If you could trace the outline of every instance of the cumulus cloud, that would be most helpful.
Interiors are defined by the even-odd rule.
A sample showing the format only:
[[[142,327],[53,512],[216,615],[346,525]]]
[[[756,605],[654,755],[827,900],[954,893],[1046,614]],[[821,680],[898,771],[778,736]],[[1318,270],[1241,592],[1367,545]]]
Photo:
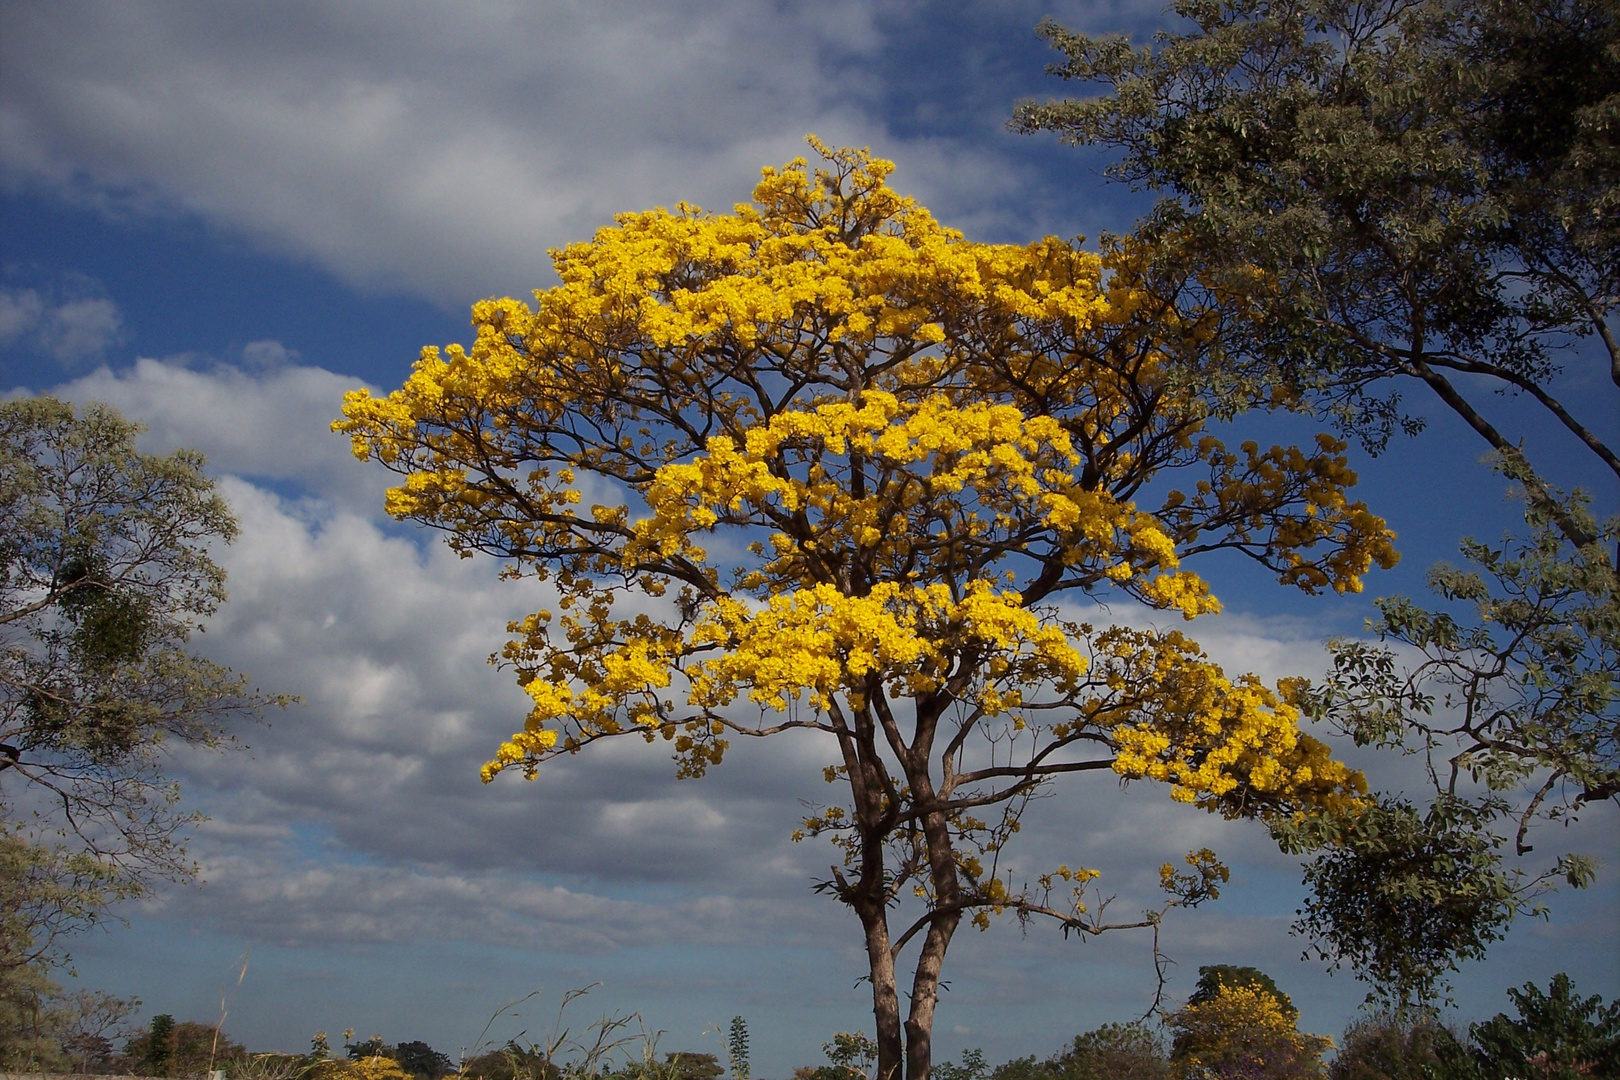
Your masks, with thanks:
[[[949,40],[930,38],[931,7],[897,0],[842,0],[786,5],[760,0],[513,4],[444,8],[309,0],[273,5],[76,0],[51,6],[10,5],[0,19],[0,174],[117,214],[188,213],[368,287],[406,288],[446,304],[542,284],[550,273],[546,248],[587,237],[616,212],[685,200],[724,210],[747,193],[760,168],[806,153],[803,136],[814,131],[832,144],[869,145],[902,165],[898,181],[955,224],[1002,235],[1070,228],[1073,207],[1052,215],[1051,196],[1070,184],[1042,177],[1008,148],[1034,149],[1002,130],[1014,98],[1042,82],[1043,53],[1031,31],[1045,7],[1009,3]],[[888,116],[919,81],[951,97],[942,114]],[[985,43],[1018,42],[1018,64],[977,52]],[[1063,15],[1089,22],[1096,13],[1081,4]]]
[[[76,297],[55,301],[34,288],[0,290],[0,347],[23,343],[69,367],[84,361],[98,358],[121,337],[124,317],[115,302],[100,296]]]
[[[43,311],[44,305],[38,293],[33,289],[15,290],[0,289],[0,346],[11,345],[37,326]]]
[[[252,844],[249,830],[202,827],[201,888],[171,891],[147,904],[148,912],[210,924],[225,932],[283,946],[400,944],[427,939],[473,941],[545,949],[552,952],[596,953],[641,945],[733,945],[765,927],[794,939],[804,932],[776,902],[710,894],[659,903],[614,897],[501,872],[462,872],[430,865],[379,865],[332,859],[300,859],[285,845]],[[227,837],[230,845],[211,845],[210,840]]]
[[[869,141],[878,130],[861,104],[862,77],[843,68],[875,48],[874,5],[851,0],[786,8],[766,3],[501,4],[441,9],[310,1],[225,10],[209,4],[97,3],[7,10],[0,80],[3,165],[12,176],[108,205],[177,209],[247,233],[286,253],[314,258],[354,283],[409,288],[459,303],[469,295],[530,285],[546,271],[546,247],[589,234],[615,211],[683,198],[725,205],[744,193],[759,165],[796,155],[809,129],[834,140]]]
[[[203,452],[212,471],[296,484],[303,493],[331,500],[362,513],[381,514],[382,491],[390,481],[384,470],[355,461],[346,438],[329,431],[345,393],[364,385],[356,378],[293,362],[298,354],[274,341],[256,341],[243,348],[246,369],[223,365],[199,367],[191,357],[163,359],[141,358],[125,369],[104,367],[57,388],[54,393],[72,400],[105,402],[148,427],[142,444],[152,450],[186,446]]]

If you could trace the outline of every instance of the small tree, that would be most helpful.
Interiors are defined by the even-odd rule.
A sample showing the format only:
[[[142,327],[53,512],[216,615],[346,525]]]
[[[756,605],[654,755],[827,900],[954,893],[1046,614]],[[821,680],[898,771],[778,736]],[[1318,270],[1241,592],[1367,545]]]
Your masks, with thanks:
[[[1462,1058],[1463,1048],[1458,1038],[1429,1015],[1383,1012],[1360,1018],[1345,1030],[1341,1046],[1329,1070],[1329,1080],[1465,1080],[1456,1074],[1455,1064]]]
[[[1364,783],[1296,727],[1296,708],[1253,676],[1228,678],[1184,633],[1083,624],[1062,601],[1109,594],[1190,619],[1219,605],[1181,559],[1220,548],[1253,557],[1296,588],[1354,590],[1369,567],[1395,561],[1385,523],[1345,495],[1354,480],[1340,442],[1323,435],[1312,448],[1227,446],[1204,428],[1211,414],[1276,404],[1269,392],[1212,391],[1218,321],[1178,310],[1173,296],[1184,283],[1155,277],[1124,248],[1095,256],[1052,238],[1022,247],[968,243],[887,186],[888,163],[818,146],[827,168],[766,169],[754,203],[726,216],[687,207],[620,216],[618,226],[553,255],[562,281],[530,307],[510,298],[476,304],[474,348],[426,349],[404,388],[384,398],[351,393],[336,427],[404,480],[386,496],[389,512],[444,530],[455,551],[492,553],[557,589],[557,606],[516,622],[502,656],[534,703],[524,727],[498,748],[483,778],[514,768],[532,779],[545,760],[625,736],[670,742],[683,778],[720,764],[731,738],[808,731],[826,739],[825,779],[845,795],[808,815],[798,836],[832,836],[840,858],[819,888],[853,909],[863,929],[876,1025],[877,1077],[926,1080],[942,962],[962,921],[986,928],[994,914],[1046,918],[1082,937],[1125,926],[1156,927],[1165,909],[1214,897],[1227,872],[1208,850],[1189,855],[1190,873],[1161,870],[1171,900],[1141,918],[1112,923],[1083,893],[1095,872],[1066,864],[1030,883],[1005,879],[998,860],[1031,797],[1055,779],[1089,772],[1168,783],[1172,799],[1238,818],[1354,804]],[[915,947],[906,1013],[896,964]],[[1166,472],[1189,472],[1187,491],[1168,490]]]
[[[1166,1022],[1174,1034],[1169,1072],[1177,1080],[1211,1080],[1242,1077],[1258,1080],[1306,1080],[1324,1075],[1320,1055],[1332,1045],[1332,1039],[1299,1033],[1296,1027],[1298,1012],[1267,976],[1251,968],[1217,970],[1202,969],[1199,990],[1184,1008],[1170,1015]]]
[[[727,1038],[727,1048],[728,1060],[734,1080],[750,1080],[749,1034],[745,1018],[739,1015],[732,1017]]]
[[[391,1056],[404,1071],[422,1080],[437,1080],[456,1071],[455,1063],[446,1055],[435,1050],[424,1042],[417,1040],[398,1044],[392,1048]]]
[[[977,1077],[959,1076],[956,1080],[1025,1080],[1165,1080],[1168,1074],[1167,1054],[1159,1038],[1140,1023],[1121,1024],[1112,1023],[1075,1036],[1069,1046],[1041,1062],[1031,1055],[1006,1062],[992,1070],[982,1070]]]
[[[989,1080],[990,1070],[981,1049],[971,1048],[964,1051],[960,1065],[950,1061],[940,1062],[933,1065],[932,1074],[937,1080]]]

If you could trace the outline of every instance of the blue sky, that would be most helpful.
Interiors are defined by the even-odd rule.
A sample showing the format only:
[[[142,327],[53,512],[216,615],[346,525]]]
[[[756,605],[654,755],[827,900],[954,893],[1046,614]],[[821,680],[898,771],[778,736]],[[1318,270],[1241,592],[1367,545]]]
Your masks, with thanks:
[[[471,300],[549,285],[546,247],[585,238],[615,212],[683,200],[720,208],[746,197],[760,167],[800,155],[806,132],[895,159],[898,184],[975,239],[1011,241],[1127,228],[1143,199],[1100,179],[1101,158],[1004,130],[1015,99],[1061,93],[1033,27],[1045,15],[1088,30],[1145,33],[1163,22],[1156,4],[827,0],[821,3],[201,4],[12,3],[0,13],[0,391],[107,400],[148,425],[148,448],[200,447],[243,524],[242,539],[221,553],[233,598],[198,644],[206,653],[305,703],[244,734],[251,752],[176,758],[188,804],[210,815],[192,847],[206,879],[127,912],[131,928],[88,937],[76,950],[78,982],[143,998],[143,1012],[212,1021],[227,998],[227,1032],[257,1049],[302,1047],[317,1029],[425,1040],[452,1055],[473,1043],[496,1006],[540,987],[543,1006],[491,1034],[538,1031],[565,989],[602,981],[574,1018],[638,1009],[668,1049],[720,1049],[708,1026],[747,1016],[759,1077],[817,1062],[824,1039],[869,1022],[855,923],[807,887],[831,853],[787,840],[804,799],[819,795],[821,757],[807,742],[742,748],[704,782],[675,782],[668,760],[639,746],[559,763],[535,783],[477,784],[476,767],[525,711],[520,689],[483,661],[535,597],[380,514],[385,479],[325,430],[346,388],[398,386],[420,346],[461,338]],[[1255,964],[1276,976],[1316,1032],[1339,1033],[1363,994],[1353,979],[1305,961],[1286,927],[1301,899],[1297,870],[1255,827],[1224,824],[1171,804],[1162,791],[1094,781],[1062,789],[1032,811],[1019,856],[1030,869],[1065,860],[1101,867],[1122,911],[1148,903],[1158,864],[1206,843],[1230,859],[1238,881],[1224,899],[1167,927],[1175,996],[1188,993],[1201,963]],[[1427,434],[1361,466],[1365,498],[1399,530],[1405,561],[1358,598],[1303,598],[1234,563],[1204,565],[1229,613],[1193,628],[1217,659],[1269,677],[1321,671],[1323,637],[1359,631],[1373,595],[1420,590],[1422,570],[1470,532],[1491,536],[1513,523],[1512,508],[1466,435],[1440,415]],[[941,1057],[978,1045],[991,1061],[1053,1050],[1079,1030],[1143,1013],[1153,990],[1147,940],[1122,934],[1084,945],[1013,924],[957,937],[935,1040]],[[1585,992],[1620,993],[1620,829],[1607,803],[1567,839],[1607,860],[1597,889],[1553,900],[1551,921],[1525,924],[1458,981],[1459,1017],[1505,1008],[1504,988],[1567,969]],[[1615,491],[1509,400],[1491,406],[1615,508]],[[1564,388],[1620,435],[1611,389],[1576,364]],[[1400,765],[1367,760],[1375,781],[1400,786]]]

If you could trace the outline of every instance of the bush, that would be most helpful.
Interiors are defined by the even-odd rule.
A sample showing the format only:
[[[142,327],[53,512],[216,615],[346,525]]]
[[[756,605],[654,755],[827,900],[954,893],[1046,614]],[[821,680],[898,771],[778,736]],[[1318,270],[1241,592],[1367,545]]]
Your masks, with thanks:
[[[538,1047],[521,1045],[509,1040],[504,1046],[476,1056],[465,1063],[462,1069],[463,1080],[556,1080],[560,1073],[556,1066],[549,1062],[545,1053]]]
[[[1352,1023],[1344,1032],[1343,1046],[1329,1070],[1330,1080],[1434,1080],[1447,1075],[1461,1054],[1462,1045],[1455,1034],[1428,1016],[1404,1018],[1394,1013],[1381,1013]]]

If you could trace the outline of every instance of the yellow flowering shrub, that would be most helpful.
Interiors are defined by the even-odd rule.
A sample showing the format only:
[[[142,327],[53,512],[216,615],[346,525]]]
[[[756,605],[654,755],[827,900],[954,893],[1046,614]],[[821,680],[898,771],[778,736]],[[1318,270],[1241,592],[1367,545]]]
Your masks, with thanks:
[[[1173,797],[1231,815],[1273,815],[1356,798],[1362,782],[1298,729],[1295,709],[1253,677],[1228,678],[1179,632],[1096,630],[1064,618],[1061,600],[1114,597],[1189,620],[1220,606],[1184,558],[1217,547],[1246,553],[1301,590],[1357,590],[1366,571],[1396,559],[1385,524],[1346,494],[1355,481],[1338,443],[1230,450],[1205,427],[1212,414],[1274,407],[1286,394],[1215,402],[1188,373],[1210,364],[1215,314],[1167,293],[1128,248],[1095,253],[1052,237],[1025,246],[971,243],[888,186],[888,162],[812,142],[823,163],[765,170],[751,202],[719,215],[687,205],[623,215],[589,241],[551,252],[560,283],[533,296],[476,303],[471,347],[425,348],[406,384],[384,397],[352,392],[335,427],[403,479],[386,496],[389,513],[441,529],[460,554],[489,553],[555,589],[555,605],[516,622],[498,662],[513,667],[533,706],[484,768],[485,780],[622,734],[670,742],[682,776],[719,764],[730,739],[805,728],[825,733],[846,799],[809,815],[803,832],[834,834],[847,856],[830,887],[885,941],[888,900],[914,892],[928,904],[924,955],[939,955],[964,911],[1034,908],[1029,894],[998,879],[995,859],[1030,794],[1053,776],[1094,769],[1166,783]],[[1059,914],[1072,929],[1096,929],[1078,898]],[[912,1008],[932,1011],[931,983],[923,979]],[[874,993],[893,995],[893,980],[874,972]],[[1158,479],[1190,472],[1184,493]]]

